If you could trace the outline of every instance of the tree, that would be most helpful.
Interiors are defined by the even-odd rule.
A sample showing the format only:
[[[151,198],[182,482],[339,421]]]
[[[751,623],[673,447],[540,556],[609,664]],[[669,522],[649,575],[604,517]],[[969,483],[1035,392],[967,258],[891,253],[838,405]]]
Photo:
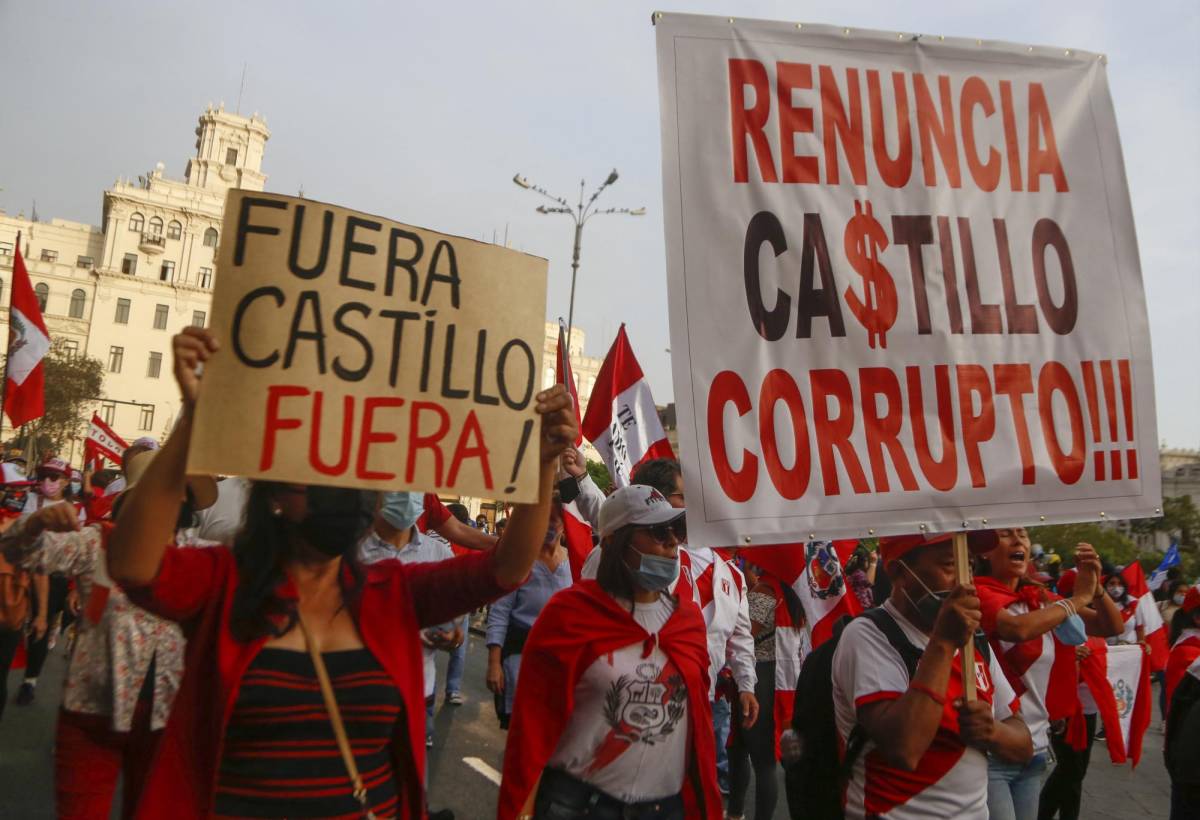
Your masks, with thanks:
[[[611,477],[607,468],[602,462],[587,460],[586,465],[588,473],[596,485],[601,491],[606,492],[611,488]]]
[[[1084,523],[1030,527],[1028,531],[1032,542],[1040,544],[1048,551],[1054,550],[1067,562],[1079,543],[1088,543],[1095,547],[1102,558],[1116,565],[1124,565],[1135,559],[1137,551],[1134,542],[1117,530],[1091,522]]]
[[[103,364],[97,359],[68,351],[62,339],[54,341],[43,362],[45,370],[44,415],[21,428],[21,433],[12,444],[23,449],[26,445],[28,435],[33,434],[37,454],[57,453],[66,450],[71,440],[85,433],[88,418],[86,410],[89,403],[102,395],[103,381]]]
[[[1163,497],[1162,516],[1139,519],[1131,522],[1131,529],[1138,534],[1152,534],[1158,532],[1165,532],[1178,539],[1180,550],[1196,550],[1200,543],[1200,513],[1190,496]]]

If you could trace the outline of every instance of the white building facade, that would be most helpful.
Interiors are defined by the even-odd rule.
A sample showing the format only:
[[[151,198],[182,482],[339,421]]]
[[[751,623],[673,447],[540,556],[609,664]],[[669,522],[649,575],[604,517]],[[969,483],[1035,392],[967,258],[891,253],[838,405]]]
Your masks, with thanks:
[[[211,106],[199,117],[195,156],[188,161],[183,180],[166,178],[162,164],[135,181],[118,180],[103,196],[101,227],[55,219],[48,223],[0,214],[0,332],[7,334],[13,254],[18,231],[23,255],[51,337],[72,351],[98,358],[105,370],[103,393],[92,406],[126,442],[145,436],[164,441],[179,411],[179,399],[171,373],[170,339],[187,325],[207,326],[225,196],[229,188],[264,190],[263,155],[270,134],[261,116],[242,117]],[[78,466],[82,453],[82,439],[62,454]],[[5,421],[0,437],[7,440],[13,433]]]

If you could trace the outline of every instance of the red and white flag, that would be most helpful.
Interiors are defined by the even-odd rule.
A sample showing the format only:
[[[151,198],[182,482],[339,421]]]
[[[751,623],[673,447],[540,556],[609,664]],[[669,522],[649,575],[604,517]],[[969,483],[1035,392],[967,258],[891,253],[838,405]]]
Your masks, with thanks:
[[[94,414],[91,420],[85,446],[85,462],[93,462],[106,459],[116,464],[121,464],[122,455],[129,445],[110,428],[98,415]]]
[[[9,322],[4,410],[15,428],[44,415],[44,369],[43,360],[50,347],[50,337],[42,317],[40,308],[20,251],[20,239],[18,235],[14,256]]]
[[[578,581],[584,563],[593,548],[592,530],[579,510],[577,504],[573,501],[563,505],[563,533],[573,580]],[[580,415],[580,404],[569,356],[569,348],[566,338],[566,329],[560,317],[558,344],[556,359],[556,382],[565,386],[572,400],[577,421]],[[582,432],[575,441],[576,447],[583,442]]]
[[[661,457],[673,458],[674,454],[661,423],[649,386],[635,357],[623,324],[599,372],[581,428],[584,436],[593,444],[601,455],[617,488],[628,486],[633,468],[643,460]]]
[[[1143,738],[1151,720],[1152,694],[1150,679],[1150,659],[1139,645],[1108,646],[1101,639],[1090,639],[1087,644],[1092,653],[1080,663],[1081,676],[1093,697],[1105,729],[1106,740],[1112,762],[1119,765],[1129,759],[1136,768],[1141,756]]]
[[[1137,601],[1136,616],[1143,625],[1145,638],[1151,650],[1150,660],[1151,670],[1157,672],[1165,669],[1169,652],[1168,629],[1157,606],[1147,582],[1143,569],[1137,561],[1133,561],[1120,572],[1126,583],[1129,596]]]
[[[843,569],[858,543],[855,539],[839,541],[811,541],[806,543],[741,549],[738,554],[744,561],[762,568],[787,587],[799,600],[807,627],[797,626],[786,603],[790,596],[784,591],[776,608],[776,645],[775,716],[776,738],[790,725],[794,704],[795,689],[803,661],[807,654],[832,636],[834,623],[844,615],[857,615],[861,609],[844,576]]]

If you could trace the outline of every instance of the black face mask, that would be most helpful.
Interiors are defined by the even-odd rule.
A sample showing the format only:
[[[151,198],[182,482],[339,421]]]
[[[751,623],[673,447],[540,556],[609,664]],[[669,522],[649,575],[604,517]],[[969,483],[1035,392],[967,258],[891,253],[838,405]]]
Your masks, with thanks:
[[[376,493],[352,489],[317,486],[309,486],[306,491],[307,515],[298,525],[298,532],[313,548],[330,557],[342,556],[357,545],[366,534],[373,520],[376,503]]]
[[[932,591],[903,561],[899,561],[905,570],[925,588],[925,594],[915,601],[908,594],[906,590],[901,590],[915,609],[922,621],[922,625],[931,628],[935,622],[940,611],[943,603],[952,590]]]

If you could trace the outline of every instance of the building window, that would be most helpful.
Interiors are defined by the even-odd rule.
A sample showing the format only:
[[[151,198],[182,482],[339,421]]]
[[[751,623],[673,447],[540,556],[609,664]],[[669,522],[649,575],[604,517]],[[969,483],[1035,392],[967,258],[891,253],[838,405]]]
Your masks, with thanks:
[[[150,352],[149,357],[147,376],[149,378],[160,378],[162,359],[162,354],[159,352]]]
[[[86,301],[86,294],[84,290],[80,289],[76,289],[72,291],[69,308],[69,318],[80,319],[83,318]]]
[[[81,255],[77,256],[76,267],[79,268],[91,268],[94,264],[94,259],[90,256]]]
[[[53,263],[57,261],[58,255],[57,251],[43,248],[41,251],[40,256],[41,261]]]
[[[129,230],[133,232],[142,233],[144,226],[144,218],[142,214],[135,212],[130,216],[129,225]]]
[[[126,253],[123,258],[121,270],[123,274],[130,275],[136,275],[136,271],[138,259],[138,255],[131,253]]]
[[[46,312],[49,293],[49,288],[47,284],[43,283],[39,283],[34,288],[36,298],[39,306],[39,310],[43,313]]]
[[[237,165],[238,152],[236,148],[227,148],[226,152],[225,161],[225,165]]]
[[[141,407],[139,423],[139,430],[144,431],[149,431],[153,429],[154,415],[155,409],[153,405],[145,405]]]
[[[181,238],[182,226],[178,221],[172,220],[167,227],[167,238],[176,240]]]
[[[131,301],[127,298],[118,298],[116,307],[116,311],[114,319],[114,323],[123,324],[128,324],[130,311]]]
[[[213,273],[212,268],[206,267],[201,267],[199,270],[199,287],[207,289],[212,287],[212,277]]]
[[[205,232],[203,236],[203,245],[207,247],[217,248],[218,239],[218,233],[216,229],[209,227]]]
[[[114,424],[115,412],[115,403],[110,403],[106,402],[101,404],[100,411],[100,415],[105,424],[110,426]]]
[[[191,326],[202,328],[205,327],[206,319],[206,311],[193,311]]]
[[[78,354],[78,340],[63,340],[61,343],[61,349],[66,358],[71,359],[75,358]]]
[[[175,261],[163,261],[160,271],[160,281],[167,282],[172,282],[174,278],[175,265]]]
[[[154,329],[166,329],[168,317],[168,305],[158,304],[155,309],[154,320],[153,325]]]
[[[11,242],[0,242],[0,256],[12,256],[13,252],[14,244]]]
[[[160,217],[156,216],[150,219],[148,225],[150,234],[157,236],[161,236],[164,223]]]
[[[2,302],[3,298],[3,279],[0,279],[0,302]]]
[[[123,360],[124,348],[119,346],[111,346],[108,361],[108,371],[112,373],[120,373],[123,365]]]

